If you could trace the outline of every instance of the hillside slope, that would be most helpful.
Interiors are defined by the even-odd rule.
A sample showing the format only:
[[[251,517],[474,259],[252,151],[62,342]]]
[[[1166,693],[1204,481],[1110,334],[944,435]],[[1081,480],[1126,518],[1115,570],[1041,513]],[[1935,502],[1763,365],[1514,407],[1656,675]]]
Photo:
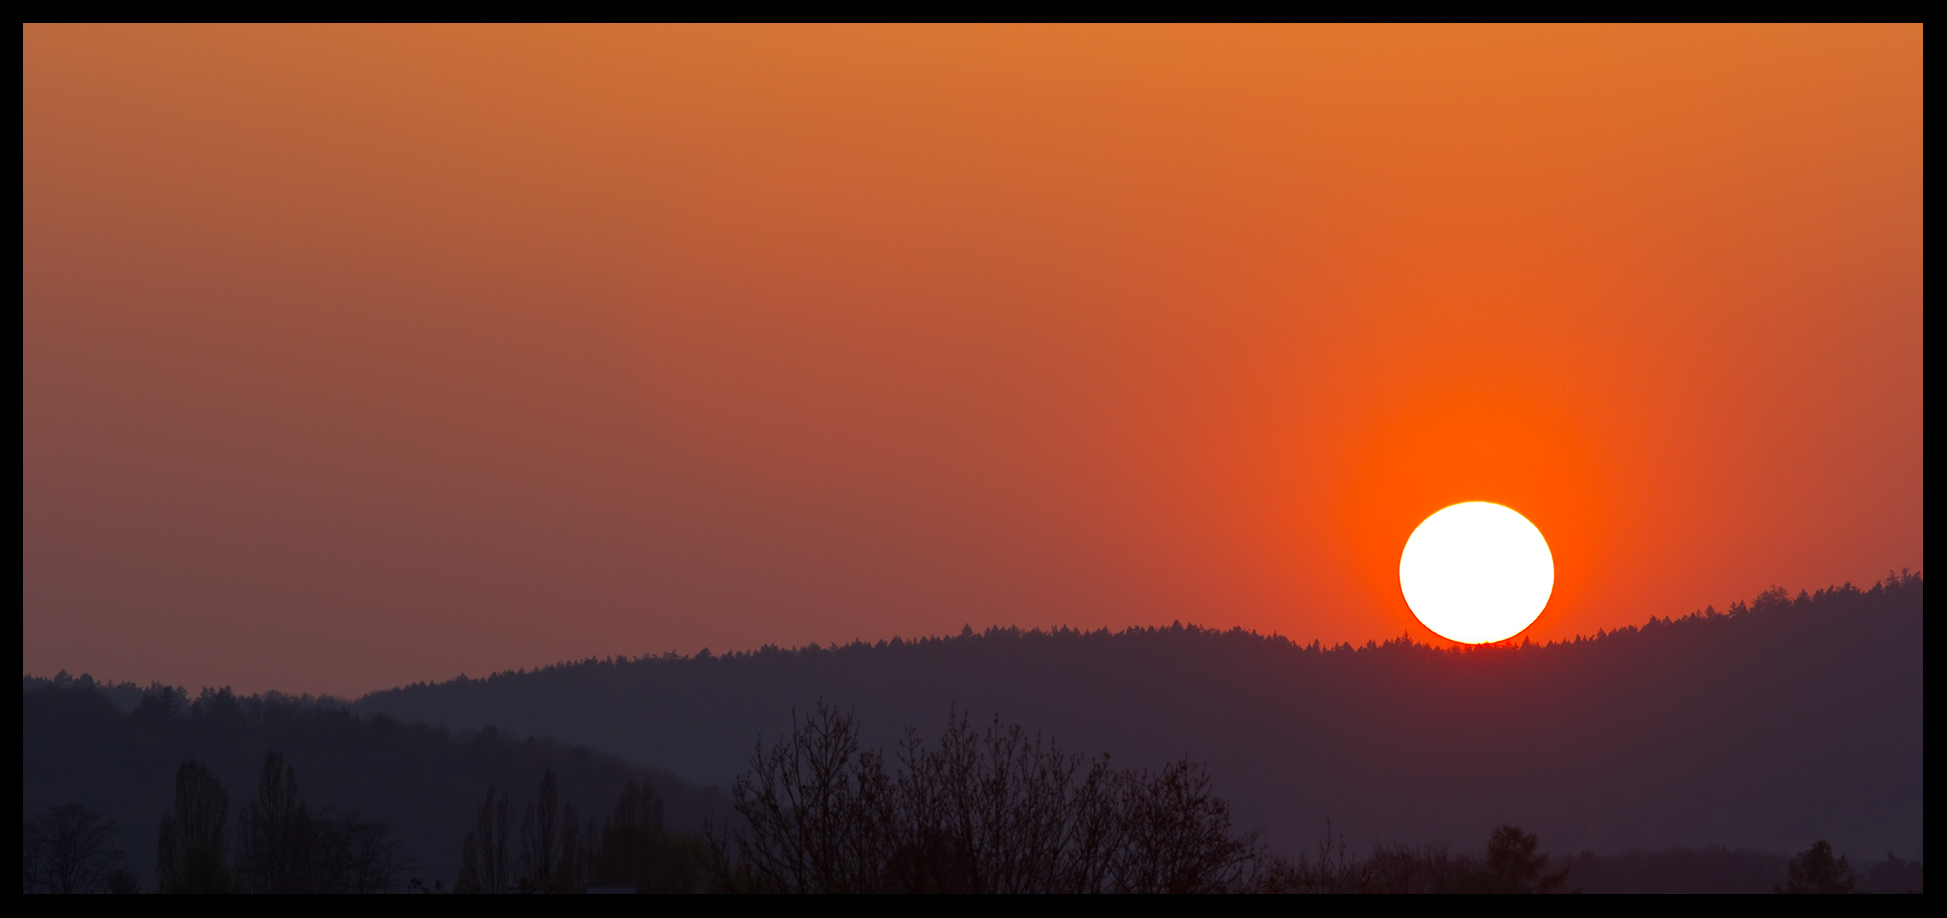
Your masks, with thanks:
[[[1433,840],[1473,844],[1489,826],[1508,820],[1540,833],[1549,849],[1610,851],[1692,844],[1791,852],[1822,836],[1843,851],[1918,856],[1922,840],[1922,580],[1912,575],[1862,591],[1847,586],[1795,598],[1775,590],[1751,604],[1560,644],[1447,652],[1400,641],[1358,648],[1302,646],[1280,638],[1186,627],[1090,633],[998,630],[952,638],[690,658],[593,661],[375,693],[357,702],[356,710],[471,730],[490,724],[518,734],[548,735],[663,767],[699,783],[724,784],[746,764],[754,742],[787,729],[791,712],[822,698],[855,709],[874,742],[890,744],[907,728],[936,731],[950,706],[1047,731],[1073,752],[1110,752],[1123,762],[1152,765],[1182,755],[1207,762],[1242,821],[1287,851],[1310,845],[1330,817],[1351,842]]]
[[[33,815],[57,805],[80,803],[116,822],[120,842],[145,889],[153,888],[158,823],[171,806],[175,770],[184,759],[197,759],[217,774],[228,793],[232,834],[238,812],[253,797],[266,750],[279,752],[296,771],[301,795],[312,808],[347,807],[394,826],[403,853],[417,866],[406,875],[452,882],[457,873],[462,841],[490,784],[509,790],[515,811],[534,798],[544,770],[556,773],[562,801],[598,821],[608,814],[623,784],[632,777],[652,783],[664,799],[670,827],[694,833],[720,801],[713,792],[698,790],[668,774],[634,766],[616,756],[540,739],[518,739],[493,730],[461,733],[325,707],[306,707],[284,700],[211,693],[173,712],[152,697],[126,714],[91,683],[53,685],[30,679],[23,692],[23,813]]]

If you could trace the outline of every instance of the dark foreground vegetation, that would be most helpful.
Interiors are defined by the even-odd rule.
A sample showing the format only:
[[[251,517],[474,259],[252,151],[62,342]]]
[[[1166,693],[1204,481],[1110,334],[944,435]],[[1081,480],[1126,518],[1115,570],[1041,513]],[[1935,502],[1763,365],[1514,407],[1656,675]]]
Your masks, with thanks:
[[[1859,871],[1821,839],[1791,859],[1745,852],[1680,850],[1602,857],[1586,852],[1553,868],[1537,837],[1509,824],[1494,829],[1481,856],[1451,852],[1445,845],[1381,845],[1359,859],[1329,829],[1317,849],[1292,859],[1268,851],[1254,832],[1239,832],[1202,766],[1182,759],[1153,772],[1062,752],[1054,741],[996,720],[979,731],[954,710],[935,744],[910,731],[892,754],[862,746],[856,718],[822,703],[770,747],[760,742],[731,791],[728,810],[697,835],[669,831],[655,786],[630,777],[600,819],[561,800],[559,779],[544,769],[533,797],[516,807],[512,792],[489,784],[463,837],[455,882],[427,877],[403,851],[393,825],[342,807],[313,807],[301,792],[297,770],[275,751],[264,754],[254,793],[231,820],[231,800],[222,780],[201,762],[185,760],[175,770],[172,797],[156,833],[155,892],[192,894],[709,892],[860,893],[1405,893],[1758,892],[1922,892],[1922,865],[1892,857]],[[23,893],[140,892],[115,825],[84,805],[68,803],[23,820]],[[98,694],[90,686],[40,687],[37,702],[62,693]]]
[[[1238,782],[1194,756],[1120,760],[1065,752],[1041,731],[973,719],[952,704],[944,730],[876,739],[855,707],[817,700],[774,731],[751,729],[727,797],[589,749],[487,729],[461,732],[348,710],[338,701],[206,691],[193,703],[173,687],[104,686],[66,676],[23,682],[23,892],[58,892],[686,892],[1854,892],[1921,891],[1922,866],[1893,855],[1856,864],[1822,839],[1790,857],[1718,844],[1551,858],[1542,838],[1564,851],[1587,846],[1507,819],[1484,820],[1471,832],[1396,834],[1392,837],[1463,838],[1496,824],[1480,854],[1436,844],[1372,846],[1356,857],[1342,835],[1302,848],[1236,825],[1278,827],[1260,812],[1245,820],[1218,790]],[[999,632],[947,641],[711,660],[649,661],[667,671],[796,663],[933,653],[940,663],[999,647],[1002,659],[1032,650],[1101,674],[1120,652],[1177,647],[1186,657],[1146,657],[1154,681],[1169,682],[1172,663],[1214,679],[1210,646],[1247,671],[1266,647],[1368,689],[1401,691],[1424,706],[1454,707],[1438,690],[1509,703],[1434,731],[1426,720],[1348,722],[1346,709],[1375,710],[1372,699],[1327,694],[1309,700],[1315,735],[1365,742],[1371,769],[1400,780],[1405,795],[1456,770],[1494,792],[1499,774],[1453,754],[1460,733],[1504,740],[1538,736],[1597,742],[1586,724],[1549,719],[1559,700],[1519,691],[1589,681],[1571,666],[1634,668],[1636,696],[1581,712],[1587,721],[1641,734],[1656,727],[1629,703],[1681,720],[1685,713],[1640,699],[1667,681],[1690,686],[1711,648],[1732,675],[1784,689],[1793,716],[1773,721],[1734,680],[1689,701],[1720,729],[1761,748],[1793,747],[1813,725],[1872,765],[1896,793],[1834,781],[1778,802],[1769,827],[1816,822],[1856,831],[1861,813],[1900,802],[1909,752],[1915,772],[1910,813],[1888,809],[1918,832],[1918,674],[1903,669],[1918,653],[1920,578],[1902,576],[1865,591],[1844,588],[1791,599],[1772,592],[1755,603],[1565,645],[1443,652],[1397,644],[1325,651],[1242,634],[1175,629],[1096,635]],[[1712,808],[1705,820],[1736,827],[1737,804],[1699,798],[1697,790],[1723,787],[1706,767],[1724,748],[1668,747],[1649,787]],[[1794,787],[1833,768],[1815,757],[1736,775],[1752,785]],[[1543,792],[1565,751],[1537,744],[1501,750]],[[1256,723],[1290,708],[1261,693],[1205,710],[1205,720]],[[1440,770],[1403,771],[1385,758],[1388,731],[1403,731]],[[1631,800],[1634,785],[1580,784],[1596,814]],[[989,671],[984,684],[1045,681],[1046,670],[1027,666]],[[1772,666],[1796,662],[1812,674],[1796,683],[1748,660],[1753,645]],[[1866,682],[1881,708],[1846,706],[1845,681]],[[1167,698],[1147,712],[1160,730],[1183,725]],[[1463,796],[1423,813],[1425,825],[1449,823]],[[1302,759],[1285,761],[1294,788],[1312,780]],[[1108,721],[1129,701],[1094,695]],[[1324,743],[1307,747],[1321,758],[1345,754]],[[711,710],[713,695],[690,694],[692,706]],[[1411,684],[1371,683],[1373,669]],[[1912,647],[1888,644],[1911,630]],[[503,688],[533,677],[491,680]]]
[[[238,814],[232,835],[229,795],[219,779],[199,762],[186,761],[177,768],[171,811],[162,817],[157,835],[154,891],[171,894],[369,894],[403,891],[435,893],[449,891],[444,879],[411,876],[417,866],[402,854],[391,824],[361,819],[353,812],[312,811],[299,794],[295,770],[274,753],[266,754],[255,797]],[[464,837],[459,875],[450,891],[457,893],[555,893],[610,889],[632,892],[706,892],[722,887],[723,872],[703,840],[665,832],[662,801],[651,786],[629,779],[605,821],[581,820],[573,804],[559,804],[556,777],[545,771],[535,800],[524,805],[517,831],[509,818],[509,793],[489,787],[474,829]],[[140,879],[127,869],[116,826],[82,805],[64,805],[23,823],[23,893],[130,893],[142,891]]]
[[[891,754],[862,746],[856,718],[821,703],[772,746],[759,745],[731,792],[736,817],[728,833],[711,838],[709,858],[719,872],[717,890],[749,892],[950,893],[1115,893],[1506,894],[1584,892],[1921,892],[1921,864],[1893,858],[1857,871],[1822,839],[1792,858],[1729,851],[1633,853],[1607,859],[1587,852],[1552,864],[1538,837],[1509,824],[1492,830],[1481,855],[1451,851],[1445,844],[1381,845],[1359,859],[1329,827],[1315,850],[1290,858],[1265,849],[1256,833],[1238,831],[1203,767],[1182,759],[1155,771],[1112,767],[1109,758],[1064,754],[1054,741],[998,721],[976,731],[964,714],[950,713],[937,742],[927,743],[910,730]]]
[[[778,892],[1101,893],[1204,893],[1251,889],[1262,856],[1253,837],[1233,832],[1227,804],[1213,794],[1203,768],[1183,760],[1156,771],[1113,768],[1106,756],[1089,759],[1062,753],[1053,742],[997,721],[976,732],[965,715],[951,715],[936,744],[909,733],[893,755],[861,747],[854,718],[822,704],[774,746],[755,753],[750,771],[738,777],[731,793],[739,820],[720,847],[731,870],[726,888]]]
[[[1829,845],[1820,841],[1794,858],[1781,854],[1719,848],[1682,848],[1603,855],[1584,852],[1567,860],[1577,889],[1591,893],[1718,893],[1831,892],[1923,893],[1922,864],[1889,854],[1856,867],[1845,858],[1832,858]]]
[[[518,789],[511,805],[515,832],[544,775],[553,774],[556,802],[588,816],[607,815],[629,782],[657,800],[667,824],[694,837],[722,801],[716,792],[698,789],[666,773],[631,765],[617,757],[542,739],[518,739],[498,730],[460,731],[353,713],[330,702],[274,695],[238,697],[226,691],[207,691],[192,702],[170,687],[99,686],[89,679],[25,680],[23,695],[23,811],[30,826],[68,805],[86,808],[112,849],[123,852],[120,866],[145,889],[155,889],[160,854],[164,876],[207,874],[192,842],[206,843],[246,889],[355,890],[373,885],[346,872],[350,865],[378,858],[397,867],[394,887],[441,878],[448,887],[460,874],[461,841],[490,787]],[[166,842],[157,836],[164,815],[174,820]],[[215,800],[228,808],[217,820]],[[519,837],[509,839],[518,857]]]
[[[522,807],[517,831],[512,820],[509,792],[490,787],[462,844],[461,868],[451,891],[464,894],[541,893],[579,893],[593,889],[645,893],[708,893],[720,887],[720,860],[699,836],[668,832],[663,821],[663,804],[652,786],[631,781],[623,787],[611,811],[598,827],[595,819],[581,820],[573,804],[561,805],[554,774],[544,774],[534,800]],[[435,880],[430,891],[443,891],[443,881]]]
[[[1823,839],[1794,856],[1741,850],[1678,848],[1604,855],[1587,852],[1557,860],[1539,852],[1539,838],[1512,826],[1501,826],[1490,835],[1484,854],[1457,853],[1440,844],[1375,846],[1365,859],[1350,856],[1342,838],[1334,838],[1329,831],[1313,852],[1301,855],[1295,863],[1279,862],[1267,886],[1274,891],[1322,893],[1694,893],[1744,894],[1923,893],[1922,864],[1892,856],[1858,869],[1834,854]]]
[[[1239,823],[1261,829],[1276,850],[1307,850],[1328,818],[1362,846],[1395,838],[1475,842],[1484,827],[1513,822],[1569,852],[1725,848],[1789,853],[1825,836],[1841,851],[1918,857],[1922,841],[1922,579],[1898,574],[1862,590],[1846,586],[1793,596],[1774,589],[1754,601],[1555,644],[1443,650],[1401,641],[1332,648],[1243,632],[1174,627],[1108,632],[994,630],[955,637],[717,655],[593,661],[374,693],[355,709],[473,730],[487,724],[590,746],[724,787],[745,767],[751,738],[787,731],[789,710],[810,710],[820,698],[858,714],[864,745],[893,748],[908,724],[930,730],[950,704],[1060,737],[1066,747],[1153,769],[1186,756],[1206,764]]]

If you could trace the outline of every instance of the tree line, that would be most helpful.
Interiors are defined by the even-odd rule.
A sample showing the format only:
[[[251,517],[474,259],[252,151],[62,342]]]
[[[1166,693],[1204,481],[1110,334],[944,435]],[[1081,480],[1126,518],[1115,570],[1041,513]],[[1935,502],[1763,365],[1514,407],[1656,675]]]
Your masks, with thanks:
[[[390,824],[362,818],[354,809],[326,807],[315,810],[300,796],[296,770],[274,752],[266,754],[255,797],[238,812],[234,845],[229,830],[229,798],[219,779],[201,763],[186,760],[177,770],[172,811],[161,819],[157,843],[157,890],[164,893],[349,894],[383,893],[395,890],[410,862],[402,855]]]
[[[667,831],[663,802],[652,786],[630,778],[600,823],[561,801],[555,772],[545,770],[533,797],[515,810],[511,792],[490,785],[460,846],[460,869],[453,887],[414,878],[389,825],[345,808],[312,806],[300,793],[297,770],[274,751],[264,756],[254,797],[230,820],[230,798],[218,777],[198,761],[183,761],[176,770],[172,803],[157,832],[156,890],[166,893],[380,893],[393,891],[482,893],[681,892],[865,893],[1547,893],[1572,891],[1572,865],[1553,870],[1538,837],[1509,824],[1494,829],[1480,857],[1435,846],[1380,846],[1358,859],[1328,830],[1316,853],[1289,859],[1268,852],[1254,833],[1238,831],[1203,766],[1182,759],[1155,770],[1114,767],[1108,758],[1065,754],[1054,741],[996,720],[976,731],[966,714],[950,710],[944,732],[930,744],[911,731],[891,756],[862,745],[855,715],[822,702],[773,745],[759,742],[731,791],[732,817],[698,837]],[[84,807],[65,804],[23,822],[23,893],[136,892],[139,884],[115,843],[115,826]],[[1789,861],[1778,893],[1860,892],[1861,874],[1821,839]]]
[[[360,820],[390,823],[401,854],[415,865],[404,877],[443,878],[449,888],[459,871],[460,843],[489,784],[516,788],[511,816],[518,826],[523,789],[531,800],[545,772],[554,773],[559,800],[585,813],[606,814],[628,780],[656,789],[666,824],[695,837],[709,813],[725,807],[722,794],[600,752],[497,730],[455,731],[268,695],[233,697],[221,691],[186,696],[174,688],[155,687],[129,700],[112,697],[97,683],[84,679],[23,680],[23,818],[38,817],[63,804],[85,804],[104,826],[113,823],[112,843],[125,851],[124,866],[146,891],[155,885],[158,819],[175,810],[175,777],[185,761],[195,761],[228,791],[230,808],[225,828],[233,868],[242,840],[237,818],[256,790],[268,753],[277,753],[299,782],[308,821],[342,821],[342,807],[320,813],[320,803],[356,805]]]
[[[238,814],[234,847],[230,827],[230,800],[220,781],[201,763],[185,760],[176,771],[172,810],[161,818],[156,843],[156,891],[166,893],[379,893],[393,890],[409,863],[400,855],[389,824],[360,818],[354,810],[325,808],[315,812],[299,797],[295,771],[274,752],[266,756],[256,798]],[[85,806],[72,804],[53,807],[40,816],[23,820],[23,893],[138,893],[140,879],[125,867],[126,851],[119,846],[117,826]]]
[[[1382,845],[1358,859],[1329,830],[1315,853],[1288,858],[1267,851],[1255,833],[1235,830],[1227,803],[1212,792],[1208,773],[1202,765],[1179,759],[1157,771],[1112,767],[1109,758],[1064,754],[1053,741],[998,720],[976,731],[965,714],[951,712],[939,740],[927,744],[910,730],[891,757],[861,744],[855,715],[820,702],[808,716],[793,715],[791,732],[768,748],[760,742],[731,790],[736,821],[726,831],[710,833],[710,852],[718,891],[820,893],[1419,893],[1538,894],[1576,892],[1573,858],[1555,866],[1535,835],[1507,823],[1492,830],[1481,854],[1454,852],[1441,845]],[[1785,863],[1787,879],[1772,890],[1785,893],[1863,892],[1865,877],[1820,839]],[[1891,858],[1872,872],[1903,871],[1885,879],[1901,891],[1919,891],[1919,866]]]
[[[462,840],[461,867],[452,892],[467,894],[619,892],[703,892],[711,890],[711,855],[698,837],[668,832],[663,821],[664,804],[652,786],[630,779],[599,826],[594,819],[583,820],[572,804],[560,804],[554,773],[546,772],[533,800],[523,805],[518,830],[513,826],[510,793],[490,786],[479,807],[474,825]]]

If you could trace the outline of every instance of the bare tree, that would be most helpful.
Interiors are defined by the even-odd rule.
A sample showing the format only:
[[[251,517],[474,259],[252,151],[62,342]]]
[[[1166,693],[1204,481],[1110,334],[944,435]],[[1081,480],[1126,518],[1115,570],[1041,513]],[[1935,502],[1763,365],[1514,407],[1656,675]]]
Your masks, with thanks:
[[[731,887],[798,892],[1213,892],[1239,888],[1250,879],[1260,856],[1254,836],[1233,834],[1227,805],[1210,792],[1208,775],[1192,762],[1175,762],[1159,773],[1113,769],[1106,757],[1089,760],[1064,754],[1050,740],[998,722],[975,732],[965,715],[952,711],[937,747],[909,732],[893,762],[877,751],[860,749],[855,719],[821,702],[809,717],[793,716],[793,733],[768,749],[759,743],[748,772],[734,782],[731,799],[743,823],[717,842]]]
[[[115,844],[117,834],[114,822],[105,822],[93,811],[78,804],[53,807],[34,820],[24,820],[23,869],[23,892],[65,894],[105,893],[132,887],[134,878],[124,869],[125,853]]]
[[[851,718],[821,704],[815,714],[801,721],[794,710],[792,735],[766,752],[761,743],[753,754],[751,770],[733,783],[733,805],[748,827],[733,836],[747,881],[759,890],[815,892],[866,892],[878,888],[882,865],[890,862],[882,834],[891,814],[872,812],[890,803],[882,757],[858,750],[856,725]]]
[[[44,871],[42,846],[39,821],[31,819],[23,819],[23,894],[31,894],[39,892],[42,888]]]
[[[1200,767],[1181,761],[1169,764],[1154,779],[1145,774],[1127,776],[1122,782],[1123,804],[1120,809],[1127,826],[1118,867],[1114,872],[1114,892],[1185,893],[1224,891],[1240,882],[1252,851],[1249,842],[1232,837],[1227,803],[1211,793],[1209,775]]]

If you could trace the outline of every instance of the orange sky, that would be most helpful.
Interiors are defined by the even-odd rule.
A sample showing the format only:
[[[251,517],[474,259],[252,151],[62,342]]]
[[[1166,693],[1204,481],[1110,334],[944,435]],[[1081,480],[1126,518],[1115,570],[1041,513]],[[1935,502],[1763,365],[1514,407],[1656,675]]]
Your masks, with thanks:
[[[1397,591],[1397,553],[1420,518],[1462,499],[1504,502],[1536,521],[1556,551],[1558,591],[1529,636],[1555,638],[1746,598],[1774,582],[1795,590],[1922,565],[1923,38],[1917,28],[28,28],[23,33],[23,669],[338,694],[572,658],[951,633],[963,626],[1207,623],[1334,641],[1432,634],[1413,621]]]

